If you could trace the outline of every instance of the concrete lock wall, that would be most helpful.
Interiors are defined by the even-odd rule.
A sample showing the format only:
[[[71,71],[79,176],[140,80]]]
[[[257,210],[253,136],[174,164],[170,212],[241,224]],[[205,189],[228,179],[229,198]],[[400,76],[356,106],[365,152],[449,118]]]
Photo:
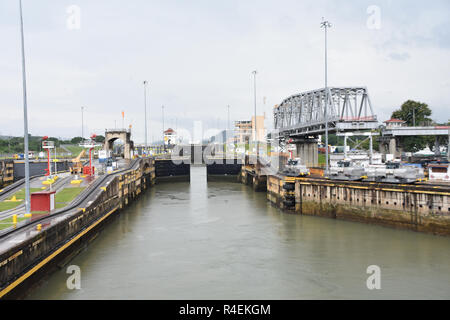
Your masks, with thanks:
[[[355,183],[335,183],[331,181],[325,181],[319,182],[309,178],[298,179],[279,176],[267,176],[267,199],[275,206],[283,210],[300,214],[368,223],[441,235],[450,235],[450,193],[445,189],[420,190],[406,185],[395,187],[391,185]]]
[[[46,161],[30,162],[30,176],[45,175],[48,164]],[[16,181],[25,178],[25,166],[24,162],[17,162],[17,160],[14,164],[14,180]],[[57,162],[57,172],[65,171],[69,171],[69,162],[65,160],[66,161],[61,161]],[[56,165],[52,162],[50,163],[52,172],[54,171],[54,165]]]
[[[190,163],[182,161],[178,162],[174,162],[173,160],[159,160],[159,159],[155,161],[155,174],[157,181],[190,181]]]
[[[13,183],[14,181],[14,161],[12,160],[1,160],[0,163],[0,188],[2,188]]]
[[[0,254],[0,293],[9,298],[19,294],[39,277],[44,275],[43,270],[53,263],[60,261],[67,256],[81,244],[87,243],[89,239],[106,220],[128,204],[134,199],[141,194],[142,190],[146,189],[154,183],[154,172],[152,160],[144,159],[137,170],[131,170],[115,177],[88,207],[79,209],[60,221],[38,233],[33,237],[12,247],[8,250]]]
[[[296,211],[301,214],[317,216],[322,216],[353,221],[371,223],[442,235],[450,235],[450,200],[448,196],[430,193],[409,192],[405,190],[396,190],[387,188],[371,187],[362,188],[358,186],[321,185],[312,183],[305,183],[297,181],[295,185],[295,193]]]

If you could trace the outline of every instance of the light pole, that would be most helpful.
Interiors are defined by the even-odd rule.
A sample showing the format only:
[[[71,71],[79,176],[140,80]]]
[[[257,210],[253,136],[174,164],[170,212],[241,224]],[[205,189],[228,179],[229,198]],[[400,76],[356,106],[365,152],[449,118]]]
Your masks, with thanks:
[[[229,132],[230,128],[230,105],[228,105],[227,108],[227,129]]]
[[[256,91],[256,78],[257,72],[256,70],[252,72],[252,73],[254,77],[254,117],[255,125],[254,123],[255,131],[254,141],[256,144],[256,153],[258,157],[258,153],[257,136],[257,114]]]
[[[165,148],[164,133],[165,129],[164,128],[164,104],[162,107],[162,133],[163,141],[162,139],[164,150]]]
[[[81,127],[82,131],[82,141],[80,142],[84,142],[84,108],[82,105],[81,109],[82,121],[82,129]]]
[[[326,172],[328,175],[329,167],[329,157],[328,136],[328,77],[327,66],[328,68],[327,61],[327,30],[332,26],[331,23],[322,18],[323,20],[321,24],[321,28],[324,28],[325,32],[325,104],[324,108],[325,128],[325,147],[326,153],[325,157],[326,163]]]
[[[30,183],[29,160],[28,121],[27,110],[27,99],[26,76],[25,56],[24,39],[23,17],[22,10],[22,2],[23,1],[19,0],[20,12],[21,36],[22,65],[23,91],[23,100],[24,122],[24,140],[25,174],[25,213],[30,214]]]
[[[148,82],[145,80],[144,82],[143,80],[144,90],[144,105],[145,123],[145,154],[147,155],[148,150],[147,139],[147,86]]]

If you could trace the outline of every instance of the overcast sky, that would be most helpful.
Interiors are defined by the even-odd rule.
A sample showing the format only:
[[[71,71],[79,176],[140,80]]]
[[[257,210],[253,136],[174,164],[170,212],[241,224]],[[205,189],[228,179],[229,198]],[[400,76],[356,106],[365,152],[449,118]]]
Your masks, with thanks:
[[[253,113],[253,82],[251,72],[257,70],[258,114],[266,113],[268,127],[273,127],[272,112],[273,106],[292,94],[323,87],[323,31],[319,26],[323,15],[334,24],[329,33],[329,86],[367,86],[377,115],[382,122],[408,98],[428,103],[433,111],[433,119],[443,121],[450,119],[450,0],[421,1],[307,0],[298,1],[268,0],[248,1],[222,0],[185,1],[113,0],[23,0],[26,48],[30,134],[63,137],[81,135],[81,106],[85,106],[85,132],[103,134],[105,128],[122,127],[121,110],[125,111],[125,124],[133,124],[133,139],[138,143],[144,141],[143,79],[150,82],[148,95],[149,141],[160,139],[162,126],[161,106],[165,105],[165,127],[192,128],[194,121],[202,121],[204,127],[226,128],[228,104],[232,121],[249,119]],[[18,0],[0,0],[0,135],[23,135],[23,121]],[[75,12],[67,9],[73,5],[80,7],[80,25],[77,29]]]

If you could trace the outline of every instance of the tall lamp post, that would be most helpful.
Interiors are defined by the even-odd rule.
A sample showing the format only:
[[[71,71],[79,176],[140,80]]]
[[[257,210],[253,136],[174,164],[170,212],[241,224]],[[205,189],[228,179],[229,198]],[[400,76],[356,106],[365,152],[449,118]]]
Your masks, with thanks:
[[[328,135],[328,77],[327,66],[328,68],[327,61],[327,30],[332,26],[331,23],[322,18],[323,20],[321,24],[321,28],[324,28],[325,34],[325,104],[324,108],[325,128],[325,147],[326,153],[325,157],[326,165],[326,172],[328,175],[329,167],[329,156]]]
[[[164,124],[164,104],[162,107],[162,136],[163,148],[165,151],[165,144],[164,137],[165,139],[164,132],[165,131]]]
[[[24,140],[25,174],[25,213],[30,213],[30,183],[29,160],[29,146],[28,127],[27,104],[27,99],[26,76],[25,58],[24,37],[23,19],[22,8],[22,2],[23,1],[19,0],[20,12],[21,36],[22,67],[23,89],[23,100],[24,122]]]
[[[82,106],[81,108],[82,122],[81,132],[82,136],[81,135],[82,141],[80,142],[84,142],[84,107]]]
[[[230,105],[228,105],[227,108],[227,129],[229,132],[230,128]]]
[[[145,80],[144,82],[143,80],[144,90],[144,106],[145,124],[145,154],[146,156],[148,151],[147,138],[147,86],[148,82]]]
[[[254,123],[255,128],[255,132],[254,141],[256,145],[256,153],[258,157],[258,153],[257,132],[257,111],[256,92],[256,78],[257,72],[256,70],[252,72],[254,79],[254,117],[255,125]]]

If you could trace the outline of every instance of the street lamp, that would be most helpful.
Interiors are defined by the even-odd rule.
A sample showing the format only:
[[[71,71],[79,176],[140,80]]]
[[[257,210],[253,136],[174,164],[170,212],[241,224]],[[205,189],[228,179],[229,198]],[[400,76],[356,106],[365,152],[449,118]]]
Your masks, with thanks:
[[[321,28],[324,28],[325,32],[325,104],[324,108],[325,128],[325,142],[326,146],[325,147],[326,153],[325,157],[326,163],[326,173],[328,173],[329,169],[329,157],[328,136],[328,83],[327,66],[328,68],[327,61],[327,30],[332,26],[331,23],[322,18]]]
[[[144,90],[144,104],[145,122],[145,154],[147,155],[148,148],[147,141],[147,86],[148,82],[145,80],[144,82],[143,80]]]
[[[256,142],[256,153],[258,157],[258,153],[257,134],[257,114],[256,107],[257,109],[256,94],[256,78],[257,72],[256,70],[252,72],[254,79],[254,119],[255,123],[254,128],[255,126],[255,131],[254,142]]]
[[[230,105],[228,105],[227,108],[227,129],[229,132],[230,128]]]
[[[82,137],[81,135],[82,141],[80,142],[84,142],[84,107],[81,107],[82,123]]]
[[[163,128],[162,133],[163,139],[162,141],[164,149],[165,149],[164,133],[165,129],[164,128],[164,104],[162,107],[162,130]]]
[[[24,140],[25,174],[25,213],[30,214],[30,183],[29,160],[28,121],[27,110],[27,100],[26,77],[25,55],[24,40],[23,15],[22,12],[22,2],[23,1],[19,0],[20,12],[21,36],[22,65],[23,91],[23,100],[24,122]]]

